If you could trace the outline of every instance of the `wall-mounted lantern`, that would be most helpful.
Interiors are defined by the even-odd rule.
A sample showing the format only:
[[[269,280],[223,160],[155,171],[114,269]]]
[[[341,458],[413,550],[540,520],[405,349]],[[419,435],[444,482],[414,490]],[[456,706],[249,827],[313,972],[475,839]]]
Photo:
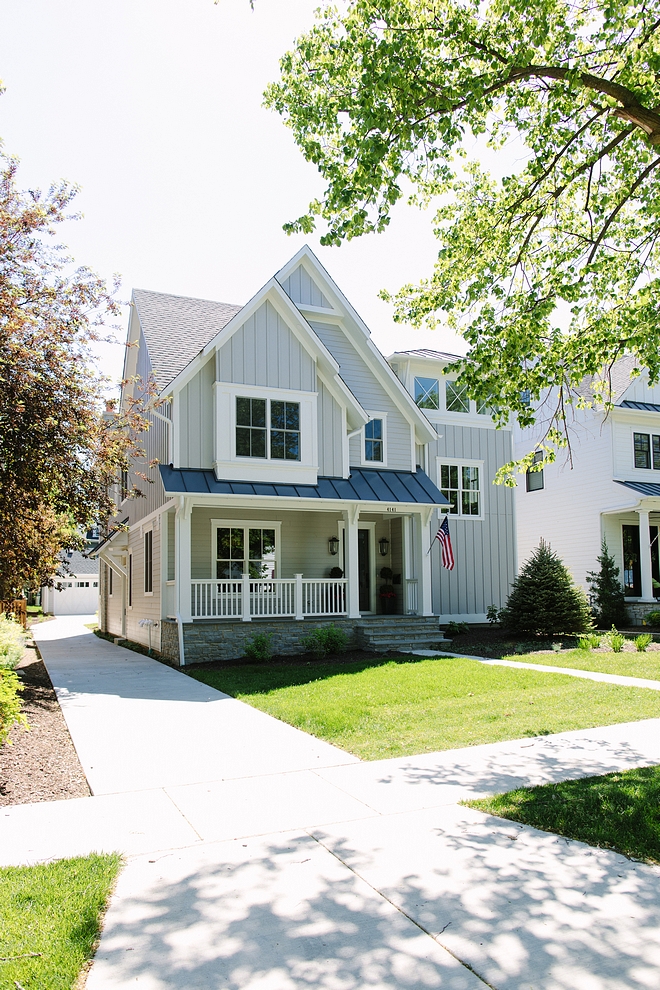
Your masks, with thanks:
[[[379,551],[382,556],[387,556],[389,549],[389,540],[383,537],[379,541]]]
[[[336,536],[333,536],[328,539],[328,550],[329,554],[334,556],[338,554],[340,541]]]

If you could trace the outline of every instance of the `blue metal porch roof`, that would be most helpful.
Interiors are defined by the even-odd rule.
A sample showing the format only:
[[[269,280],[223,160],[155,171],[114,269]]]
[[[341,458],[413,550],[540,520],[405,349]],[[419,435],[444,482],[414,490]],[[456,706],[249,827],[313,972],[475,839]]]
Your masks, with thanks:
[[[658,404],[640,401],[630,400],[625,400],[620,403],[621,408],[633,409],[641,411],[656,412],[660,412],[660,405]]]
[[[632,481],[617,481],[614,482],[645,496],[653,496],[660,497],[660,483],[652,483]]]
[[[449,503],[429,477],[419,469],[415,472],[351,468],[349,478],[319,477],[317,485],[291,484],[275,484],[218,480],[212,470],[202,469],[177,469],[164,465],[159,465],[161,476],[165,490],[169,494],[237,495],[357,501],[436,505],[443,506]]]

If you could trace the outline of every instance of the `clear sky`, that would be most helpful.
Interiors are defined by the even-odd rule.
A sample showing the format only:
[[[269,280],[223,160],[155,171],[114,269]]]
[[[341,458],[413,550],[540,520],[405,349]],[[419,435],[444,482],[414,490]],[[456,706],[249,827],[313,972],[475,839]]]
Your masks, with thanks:
[[[309,200],[323,189],[315,169],[304,162],[281,118],[261,107],[263,88],[278,76],[278,58],[311,23],[318,0],[256,0],[254,12],[245,0],[55,0],[3,0],[0,9],[0,75],[7,89],[0,99],[0,132],[6,151],[21,158],[20,182],[24,188],[43,187],[63,177],[82,186],[77,203],[85,218],[62,228],[62,238],[77,260],[109,278],[116,272],[122,277],[122,299],[135,287],[244,304],[299,248],[304,239],[285,235],[281,224],[300,215]],[[422,346],[464,353],[464,344],[448,331],[417,331],[392,323],[390,307],[376,298],[380,288],[394,289],[430,273],[435,255],[430,216],[401,204],[388,231],[333,248],[321,248],[315,236],[305,238],[370,327],[376,344],[385,352]],[[122,345],[103,351],[103,370],[117,378],[121,375]]]

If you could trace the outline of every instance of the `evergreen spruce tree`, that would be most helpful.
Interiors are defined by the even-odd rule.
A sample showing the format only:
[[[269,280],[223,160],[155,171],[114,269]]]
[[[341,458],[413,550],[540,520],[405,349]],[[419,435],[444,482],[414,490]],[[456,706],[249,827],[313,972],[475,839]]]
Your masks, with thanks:
[[[512,631],[535,633],[544,635],[585,632],[590,626],[591,620],[587,599],[583,590],[575,585],[567,569],[561,560],[542,539],[539,545],[524,565],[514,583],[501,617],[502,624]]]
[[[608,629],[613,625],[617,627],[625,625],[627,621],[624,591],[619,580],[619,569],[609,551],[605,540],[602,541],[601,554],[597,559],[600,566],[599,572],[588,572],[587,579],[592,597],[592,606],[595,620],[599,627]]]

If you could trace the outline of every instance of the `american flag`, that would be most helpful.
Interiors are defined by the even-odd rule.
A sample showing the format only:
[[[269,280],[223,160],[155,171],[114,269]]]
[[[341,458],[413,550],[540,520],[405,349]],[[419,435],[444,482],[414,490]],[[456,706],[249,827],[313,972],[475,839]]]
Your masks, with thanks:
[[[441,552],[442,564],[447,570],[453,570],[455,562],[447,517],[446,514],[435,538],[439,540],[441,545]]]

